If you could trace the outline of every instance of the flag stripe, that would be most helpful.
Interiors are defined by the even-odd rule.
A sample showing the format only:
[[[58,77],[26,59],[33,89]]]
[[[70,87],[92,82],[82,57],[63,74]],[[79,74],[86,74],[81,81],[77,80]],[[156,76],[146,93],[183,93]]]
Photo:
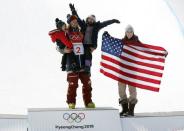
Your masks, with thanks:
[[[156,84],[160,84],[160,78],[158,78],[158,80],[155,79],[150,76],[148,76],[142,73],[138,73],[138,72],[136,73],[132,71],[126,71],[128,70],[121,67],[120,66],[120,70],[119,68],[114,66],[115,65],[110,64],[112,65],[109,65],[105,63],[102,63],[101,61],[101,65],[105,68],[111,70],[127,77],[133,78],[139,80],[152,83]]]
[[[118,73],[114,71],[103,67],[102,69],[105,71],[106,71],[119,77],[122,78],[122,79],[128,81],[126,82],[131,82],[138,83],[150,86],[154,87],[159,88],[159,84],[155,84],[153,83],[147,82],[140,80],[129,77],[127,77]]]
[[[166,53],[166,52],[163,53],[150,51],[144,50],[139,49],[141,48],[137,48],[132,45],[130,45],[128,46],[134,49],[138,50],[147,54],[154,55],[161,56],[165,57]]]
[[[148,70],[142,69],[137,67],[133,67],[130,65],[126,65],[122,63],[117,61],[114,59],[113,59],[106,57],[106,61],[107,60],[111,62],[119,65],[125,68],[132,70],[136,70],[138,72],[147,74],[160,77],[162,76],[162,73],[155,72]],[[104,56],[101,57],[104,59]]]
[[[165,59],[165,57],[159,54],[157,55],[156,56],[154,51],[152,55],[152,53],[145,52],[141,50],[137,49],[132,46],[128,45],[124,45],[124,47],[123,48],[128,50],[131,51],[136,52],[134,53],[140,54],[148,57],[159,58]],[[139,53],[137,53],[137,52],[138,52]]]
[[[149,70],[154,72],[163,73],[163,69],[155,68],[154,69],[151,65],[151,68],[149,64],[149,66],[144,63],[140,64],[139,64],[136,62],[130,60],[130,61],[129,63],[129,59],[122,59],[118,57],[116,57],[110,54],[108,54],[104,52],[102,52],[102,62],[103,60],[103,59],[111,61],[115,61],[114,60],[120,63],[130,66],[142,69]],[[164,67],[159,67],[162,68]]]
[[[121,82],[131,85],[135,87],[142,88],[142,89],[146,89],[154,91],[159,91],[159,86],[157,85],[158,86],[154,86],[149,83],[144,82],[140,82],[137,80],[132,79],[130,82],[130,79],[128,80],[125,79],[126,77],[118,75],[117,74],[116,72],[113,72],[109,70],[101,68],[100,71],[100,72],[109,77]]]
[[[164,67],[162,66],[152,64],[148,63],[140,62],[141,61],[136,61],[126,57],[122,56],[121,55],[122,60],[124,60],[128,62],[135,63],[135,64],[145,66],[156,69],[164,70]]]
[[[155,61],[153,61],[146,59],[141,59],[137,57],[131,55],[124,52],[122,52],[122,56],[129,58],[133,60],[142,62],[156,65],[163,66],[164,66],[164,63]]]
[[[146,72],[147,73],[143,72],[140,72],[136,70],[132,70],[128,68],[124,67],[121,65],[117,65],[117,63],[114,63],[104,60],[100,63],[109,64],[110,66],[114,66],[114,67],[123,71],[127,73],[138,75],[147,77],[153,79],[160,80],[160,77],[162,76],[155,76],[151,74],[149,74]],[[161,73],[160,75],[162,75]]]
[[[149,49],[154,50],[157,51],[155,50],[160,51],[167,51],[162,47],[153,45],[141,43],[140,47],[143,47],[147,49],[148,50]]]
[[[110,61],[105,63],[107,63],[111,65],[111,64],[115,64],[118,65],[118,66],[123,68],[126,69],[134,71],[136,71],[136,73],[140,72],[138,73],[144,73],[145,75],[149,75],[157,77],[161,77],[162,75],[162,73],[152,71],[144,69],[138,68],[139,67],[134,67],[130,65],[126,65],[114,59],[104,56],[102,56],[103,60],[102,62],[106,61]]]
[[[147,54],[140,51],[134,49],[127,46],[124,46],[124,50],[122,50],[126,53],[139,58],[142,59],[146,59],[154,61],[162,62],[162,63],[166,60],[162,58],[165,58],[163,56],[159,56]]]
[[[156,46],[154,50],[154,48],[148,48],[150,46],[146,45],[147,46],[149,46],[147,47],[141,46],[143,47],[139,46],[131,46],[134,47],[136,49],[142,50],[143,51],[147,51],[151,53],[153,52],[154,53],[158,53],[165,54],[167,52],[164,50],[159,50],[155,49],[157,48]],[[143,43],[143,45],[144,45],[144,44]]]

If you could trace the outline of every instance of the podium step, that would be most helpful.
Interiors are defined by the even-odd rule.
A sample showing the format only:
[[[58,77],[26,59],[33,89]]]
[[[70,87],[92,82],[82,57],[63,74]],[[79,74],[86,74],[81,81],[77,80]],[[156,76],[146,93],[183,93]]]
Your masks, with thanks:
[[[15,115],[1,114],[0,117],[0,131],[26,131],[28,130],[27,117],[28,116],[22,115]]]
[[[184,131],[184,112],[160,112],[158,113],[141,113],[135,114],[135,117],[127,117],[121,118],[122,131]]]
[[[104,108],[88,109],[80,108],[76,109],[56,108],[43,108],[41,109],[29,109],[28,116],[24,115],[0,115],[0,131],[74,131],[72,130],[79,131],[184,131],[184,112],[171,112],[149,113],[141,113],[135,114],[135,117],[126,117],[120,118],[118,110],[113,108]]]
[[[74,131],[72,130],[79,131],[122,131],[121,126],[119,114],[119,110],[112,108],[100,108],[92,109],[80,108],[76,109],[56,108],[49,109],[51,108],[48,109],[30,109],[29,108],[28,113],[29,131]]]

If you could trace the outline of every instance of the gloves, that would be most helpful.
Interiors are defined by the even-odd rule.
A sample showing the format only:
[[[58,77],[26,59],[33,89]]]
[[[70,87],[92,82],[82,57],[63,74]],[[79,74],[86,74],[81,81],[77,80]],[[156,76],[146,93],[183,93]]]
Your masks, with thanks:
[[[110,34],[106,31],[102,34],[105,35],[110,36]]]
[[[62,49],[58,46],[56,46],[56,50],[62,54],[69,53],[73,52],[72,51],[72,49],[67,48],[67,47],[63,49]]]
[[[114,23],[120,23],[120,21],[116,19],[113,19]]]
[[[165,58],[166,56],[167,58],[168,53],[166,50]]]
[[[73,11],[75,10],[74,4],[71,4],[70,2],[69,6],[72,12]]]
[[[59,22],[59,18],[56,18],[55,21],[56,23]]]

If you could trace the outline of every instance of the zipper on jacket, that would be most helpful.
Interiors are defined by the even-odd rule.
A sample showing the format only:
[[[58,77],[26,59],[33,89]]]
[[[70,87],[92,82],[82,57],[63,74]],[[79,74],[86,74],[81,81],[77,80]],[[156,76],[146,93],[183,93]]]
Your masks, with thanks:
[[[80,69],[82,67],[81,60],[81,55],[79,55],[79,57]]]

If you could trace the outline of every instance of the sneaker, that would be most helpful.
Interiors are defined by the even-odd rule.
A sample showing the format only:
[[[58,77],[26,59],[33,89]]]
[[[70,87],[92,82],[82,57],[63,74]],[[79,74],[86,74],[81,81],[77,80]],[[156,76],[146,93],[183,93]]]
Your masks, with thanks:
[[[70,103],[68,104],[69,108],[70,109],[75,109],[75,104],[74,103]]]
[[[87,104],[86,108],[95,108],[95,104],[92,102],[91,102]]]

